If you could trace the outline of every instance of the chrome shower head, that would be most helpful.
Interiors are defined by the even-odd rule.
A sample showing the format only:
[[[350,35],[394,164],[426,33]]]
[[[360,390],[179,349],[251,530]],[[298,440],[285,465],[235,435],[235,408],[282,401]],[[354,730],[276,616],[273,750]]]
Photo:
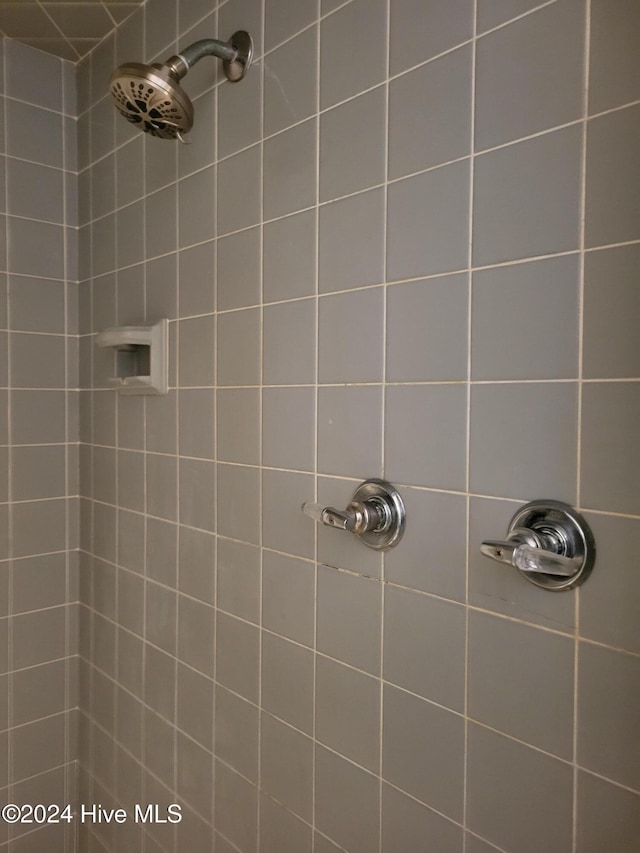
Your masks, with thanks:
[[[112,74],[110,91],[116,107],[127,120],[153,136],[165,139],[181,139],[192,128],[194,115],[192,103],[180,85],[180,81],[194,64],[206,55],[222,58],[225,75],[230,82],[237,82],[244,77],[252,59],[253,43],[250,35],[244,31],[236,31],[227,43],[212,39],[201,40],[188,47],[180,54],[170,57],[166,62],[147,65],[139,63],[127,63],[118,67]]]
[[[127,63],[115,70],[111,82],[111,94],[120,113],[130,122],[136,125],[142,130],[160,138],[171,139],[179,138],[190,130],[193,124],[193,107],[191,101],[179,84],[179,79],[173,72],[167,63],[148,65],[137,63]]]

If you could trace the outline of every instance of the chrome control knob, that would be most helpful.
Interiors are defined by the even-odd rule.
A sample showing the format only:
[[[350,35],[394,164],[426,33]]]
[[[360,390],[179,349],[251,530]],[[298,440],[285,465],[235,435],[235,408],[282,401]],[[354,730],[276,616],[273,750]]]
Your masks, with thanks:
[[[390,484],[382,480],[370,479],[359,486],[345,510],[340,510],[311,502],[302,503],[302,511],[314,520],[326,526],[348,531],[359,537],[364,544],[377,550],[386,550],[396,545],[403,535],[406,515],[403,502],[398,491]]]
[[[524,572],[531,572],[568,577],[572,577],[580,566],[582,562],[581,558],[571,557],[566,557],[538,546],[533,546],[519,540],[505,541],[495,541],[489,540],[482,543],[481,552],[495,560],[509,564]]]
[[[512,519],[505,540],[484,540],[479,548],[485,556],[518,569],[526,579],[538,586],[555,591],[572,589],[583,583],[591,571],[595,560],[595,544],[590,528],[582,516],[571,507],[560,502],[550,500],[530,502],[520,509]]]

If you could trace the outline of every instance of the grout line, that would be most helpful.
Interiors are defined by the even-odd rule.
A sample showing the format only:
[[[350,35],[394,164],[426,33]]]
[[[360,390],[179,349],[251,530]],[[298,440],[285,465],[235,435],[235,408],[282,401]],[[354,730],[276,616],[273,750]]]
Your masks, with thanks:
[[[590,43],[591,35],[591,0],[586,0],[584,7],[585,20],[584,24],[583,63],[582,138],[580,172],[580,236],[578,314],[578,370],[576,432],[576,506],[579,510],[582,506],[582,489],[581,468],[583,451],[582,443],[584,348],[585,251],[586,237],[587,136],[589,105]],[[574,621],[576,626],[574,643],[572,759],[573,763],[572,816],[572,853],[577,853],[578,837],[578,787],[579,675],[580,647],[580,615],[581,589],[577,588],[574,600]]]
[[[386,386],[404,387],[449,386],[472,384],[472,386],[545,385],[571,384],[576,385],[578,381],[577,376],[568,378],[510,379],[473,380],[469,383],[464,379],[414,381],[387,381]],[[240,390],[259,390],[263,388],[283,389],[306,388],[314,388],[313,383],[292,384],[236,385],[219,386],[220,392]],[[345,382],[341,383],[329,382],[318,384],[323,389],[336,388],[381,387],[383,383],[379,381],[364,381],[360,382]],[[582,379],[583,385],[612,384],[638,384],[640,378],[613,377],[601,379]],[[193,386],[169,386],[169,391],[186,390],[190,391],[205,390],[213,390],[214,386],[209,385]],[[66,389],[57,387],[42,388],[24,387],[18,388],[12,390],[31,391],[63,391]],[[113,393],[112,387],[97,387],[93,390],[96,394]],[[235,464],[246,467],[254,464],[222,459],[220,464]],[[176,455],[161,451],[149,451],[158,455]],[[358,479],[347,475],[346,479]],[[195,458],[206,459],[209,457],[191,457]],[[53,441],[50,445],[61,444]],[[138,448],[126,448],[134,451]],[[285,469],[289,470],[305,470],[303,469]],[[329,471],[324,473],[333,476]],[[510,496],[503,495],[506,499]]]
[[[214,521],[215,539],[213,544],[214,554],[214,585],[213,589],[214,647],[212,670],[213,680],[212,689],[213,693],[212,702],[212,789],[213,793],[212,812],[212,845],[214,853],[217,846],[215,827],[217,822],[217,809],[216,798],[217,788],[216,721],[218,717],[218,693],[217,689],[218,669],[218,646],[219,612],[218,608],[219,598],[219,548],[217,532],[219,525],[219,496],[220,490],[217,467],[216,472],[214,511]],[[213,452],[214,460],[218,460],[219,431],[218,427],[219,379],[218,340],[219,329],[218,308],[219,299],[218,284],[218,250],[216,238],[215,247],[213,304],[215,313],[213,320],[214,334],[213,396],[214,400],[213,435]],[[215,233],[217,236],[219,213],[218,196],[220,185],[217,165],[219,153],[219,124],[218,119],[220,106],[218,92],[216,88],[214,109],[215,121],[213,138],[214,154],[216,166],[214,173],[215,207]],[[216,8],[215,23],[216,36],[219,34],[219,10]]]
[[[51,171],[59,172],[63,175],[70,175],[74,177],[78,174],[67,165],[65,155],[63,150],[63,156],[62,165],[56,165],[36,160],[32,160],[14,153],[6,153],[0,155],[5,161],[8,167],[9,161],[13,161],[23,163]],[[55,220],[38,220],[34,220],[57,224],[64,224]],[[67,115],[55,113],[61,116],[63,120],[70,118]],[[32,217],[23,217],[17,216],[17,218],[25,218],[32,222]],[[66,135],[66,131],[64,131],[62,136]],[[25,103],[20,101],[18,103]],[[63,141],[63,148],[65,144]]]
[[[116,35],[116,32],[118,25],[110,10],[106,0],[100,0],[100,5],[109,18],[111,22],[112,26],[112,30],[107,34],[110,36]]]
[[[47,769],[28,776],[22,777],[18,780],[18,784],[22,784],[30,782],[36,779],[40,779],[51,774],[64,769],[69,766],[75,764],[73,760],[68,762],[64,762]],[[50,719],[56,716],[60,716],[60,714],[56,714],[48,717],[40,718],[43,719]],[[28,723],[21,726],[21,727],[32,724]],[[41,721],[39,720],[35,722]]]
[[[31,280],[44,281],[53,284],[65,284],[67,280],[63,278],[58,279],[46,276],[35,275],[31,273],[24,273],[16,271],[10,271],[7,269],[3,270],[0,270],[0,273],[4,275],[10,276],[15,279],[25,278]],[[70,231],[75,230],[73,226],[67,226]],[[50,222],[45,224],[51,224]]]
[[[0,560],[0,564],[11,562],[18,562],[26,560],[31,560],[46,556],[56,556],[65,554],[65,549],[60,549],[62,550],[41,553],[37,554],[20,555],[16,555],[11,558],[4,558]]]
[[[263,619],[264,563],[263,536],[264,516],[263,421],[264,405],[262,387],[259,393],[258,428],[259,447],[258,500],[259,525],[258,534],[259,571],[258,590],[259,595],[258,668],[258,749],[257,772],[257,824],[256,853],[259,853],[263,819],[262,808],[263,774],[262,757],[264,715],[262,690],[263,682]],[[259,337],[259,377],[262,385],[264,374],[264,235],[265,201],[264,181],[265,167],[265,65],[264,57],[260,64],[260,178],[259,201],[260,210],[259,239],[260,252],[259,295],[260,299],[259,316],[260,320]],[[261,1],[261,36],[264,51],[266,20],[266,0]],[[216,459],[220,449],[216,448]]]
[[[30,101],[25,98],[14,97],[6,93],[5,89],[4,101],[27,106],[68,119],[77,120],[77,117],[71,115],[65,112],[65,108],[64,103],[62,110],[57,110],[38,102]],[[9,151],[8,145],[5,145],[4,156],[9,157],[16,157],[16,159],[21,159]],[[70,61],[61,59],[60,62],[68,62]],[[37,163],[40,165],[47,165],[49,164]],[[24,46],[31,47],[29,44]]]
[[[65,42],[66,44],[77,57],[80,58],[77,50],[76,50],[63,31],[52,16],[48,11],[46,6],[38,0],[36,0],[37,6],[53,25],[59,34],[59,38]]]
[[[147,582],[147,561],[148,557],[147,542],[147,523],[148,501],[147,486],[148,472],[147,443],[148,421],[148,397],[144,396],[142,406],[143,431],[142,440],[144,453],[143,462],[143,499],[142,552],[142,620],[140,697],[136,697],[144,709],[144,700],[146,700],[147,666]],[[141,746],[140,751],[143,770],[140,789],[143,803],[148,801],[147,788],[148,763],[146,753],[147,746],[146,715],[142,709],[140,715]],[[146,139],[143,139],[141,155],[142,161],[141,176],[143,193],[146,198],[146,176],[147,154]],[[148,304],[148,282],[147,263],[143,267],[142,283],[145,320]],[[146,234],[146,205],[142,205],[142,233],[143,259],[147,257]],[[146,56],[146,40],[147,9],[143,6],[142,19],[142,53]],[[142,837],[143,852],[146,849],[146,832]],[[91,241],[93,245],[93,235]]]
[[[92,278],[103,279],[116,273],[142,266],[146,263],[170,257],[189,250],[254,229],[256,224],[232,232],[183,247],[178,250],[155,256],[147,261],[139,261],[116,268],[98,271]],[[473,272],[498,269],[522,264],[555,259],[579,254],[580,248],[543,255],[519,258],[512,260],[495,262],[471,268]],[[433,273],[425,273],[417,277],[398,279],[387,282],[388,285],[406,284],[468,273],[468,267],[459,269],[438,271]],[[636,245],[640,245],[640,239],[592,247],[585,249],[588,253]],[[318,296],[325,296],[359,291],[368,287],[381,286],[384,282],[375,282],[339,290],[323,292]],[[295,211],[273,219],[265,221],[266,225],[304,213],[312,212],[315,208],[311,207]],[[268,302],[268,306],[310,297],[302,296]],[[234,309],[224,309],[218,313],[246,310],[254,306],[242,306]],[[187,315],[189,316],[172,318],[169,322],[204,315]],[[339,200],[340,202],[353,196],[344,196]],[[352,194],[359,195],[371,189],[369,189]],[[60,279],[42,279],[49,281],[63,281]],[[33,278],[43,278],[36,276],[25,276]],[[381,185],[373,189],[382,189]],[[77,283],[86,283],[86,279]],[[322,204],[333,204],[333,201]]]
[[[508,496],[492,495],[461,490],[427,487],[409,483],[397,483],[399,488],[431,493],[466,497],[477,498],[508,503],[528,503],[528,498],[524,496]],[[586,507],[582,507],[582,512],[586,512],[607,517],[622,518],[633,520],[638,520],[640,516],[636,514],[631,514]],[[98,505],[124,510],[134,515],[145,515],[145,513],[132,507],[120,507],[116,504],[112,504],[101,499],[89,498],[82,495],[73,495],[72,497],[89,500]],[[210,529],[197,527],[177,521],[177,520],[149,514],[150,518],[172,524],[178,524],[195,530],[199,530],[210,534],[214,532]],[[354,484],[358,482],[358,478],[342,476],[329,473],[320,472],[318,476],[330,480],[349,482]],[[306,471],[294,471],[287,469],[270,468],[264,465],[266,470],[306,474],[311,476],[312,472]],[[311,559],[303,554],[295,554],[277,549],[268,548],[274,552],[288,554],[298,559]],[[230,465],[241,468],[257,468],[257,465],[218,462],[219,465]],[[41,556],[45,554],[59,552],[44,552],[33,555],[20,555],[20,557]],[[37,499],[32,501],[12,502],[15,503],[41,503],[43,499]],[[162,454],[156,453],[148,455],[167,456],[174,458],[174,454]],[[44,499],[48,501],[55,501],[64,499],[59,497]],[[194,461],[211,462],[212,460],[197,458]],[[226,536],[223,538],[234,539],[234,537]]]
[[[45,660],[32,664],[12,669],[12,674],[32,671],[46,667],[49,667],[55,664],[65,663],[72,658],[76,657],[77,653],[72,653],[68,655],[66,653],[62,656]],[[68,709],[63,707],[58,711],[46,716],[53,716],[66,713]],[[15,726],[8,726],[9,730]],[[28,724],[34,721],[29,720],[27,724]]]
[[[119,683],[121,674],[120,669],[121,656],[120,651],[120,632],[118,627],[120,623],[120,572],[117,568],[114,572],[114,609],[115,613],[114,640],[114,656],[113,667],[115,675],[114,680],[115,684]],[[113,457],[115,502],[120,505],[120,470],[119,429],[120,395],[115,393],[113,397],[114,439],[114,452]],[[105,166],[110,166],[111,173],[110,177],[116,205],[119,198],[116,163],[116,157],[112,156],[110,163],[105,159]],[[112,759],[114,768],[115,784],[116,791],[119,790],[120,781],[116,737],[112,735]],[[119,287],[119,273],[116,268],[113,285],[116,323],[120,322]],[[119,523],[120,513],[116,510],[114,514],[114,540],[115,562],[118,558],[120,536],[120,527]],[[117,690],[114,686],[112,701],[114,735],[118,730],[119,699]],[[120,248],[119,241],[118,229],[114,227],[114,257],[118,266]],[[91,200],[91,208],[92,212],[95,198],[92,193]],[[92,494],[95,494],[95,483],[92,483]],[[95,460],[95,443],[93,450]]]
[[[314,327],[315,340],[314,353],[314,392],[313,471],[313,490],[314,500],[318,501],[319,436],[318,427],[319,397],[320,331],[320,304],[319,300],[320,262],[319,232],[320,196],[320,115],[321,109],[320,86],[322,67],[321,62],[322,30],[320,22],[322,0],[316,0],[316,69],[315,115],[316,125],[315,156],[315,178],[314,215],[315,219],[314,248],[315,252],[314,277],[315,322]],[[318,622],[319,562],[319,536],[318,525],[314,523],[313,538],[313,592],[314,598],[313,613],[312,686],[312,714],[311,809],[311,827],[312,831],[311,846],[312,853],[316,850],[317,817],[316,810],[317,782],[317,740]]]
[[[382,258],[382,266],[384,278],[383,294],[382,338],[380,342],[382,357],[381,420],[380,475],[382,479],[386,479],[386,457],[385,448],[387,393],[387,384],[388,298],[388,233],[390,142],[390,85],[391,69],[390,44],[391,22],[391,0],[386,1],[386,39],[384,109],[384,166]],[[383,822],[384,806],[384,729],[385,710],[384,669],[385,627],[386,560],[384,553],[380,555],[381,586],[380,593],[379,690],[379,710],[378,803],[378,845],[379,853],[384,853],[384,826]]]
[[[88,492],[93,496],[94,468],[94,450],[93,443],[95,438],[94,417],[95,408],[93,390],[85,401],[88,409],[88,437],[91,443],[88,450],[89,475]],[[80,562],[80,572],[89,575],[85,581],[91,607],[87,627],[88,633],[89,656],[92,661],[95,656],[94,617],[93,608],[95,603],[94,594],[94,578],[89,566],[83,567]],[[87,689],[89,706],[88,713],[92,713],[95,706],[95,685],[94,670],[91,666],[87,671],[88,683]],[[95,525],[95,503],[91,501],[87,518],[90,528],[87,536],[93,546]],[[90,346],[88,354],[88,378],[92,387],[95,368],[95,359],[94,348]],[[87,200],[89,211],[93,209],[94,182],[93,174],[89,174],[87,185]],[[87,760],[90,767],[95,767],[95,745],[93,737],[89,737],[87,748]],[[95,286],[91,278],[89,297],[89,307],[92,331],[95,300]],[[95,249],[93,239],[90,239],[88,248],[87,259],[89,270],[93,274]],[[88,778],[86,794],[89,801],[95,801],[95,783],[93,773]],[[92,152],[94,128],[88,122],[86,130],[86,142],[88,151]],[[93,86],[93,62],[87,65],[87,85],[90,94]]]
[[[528,17],[559,1],[557,0],[546,0],[546,1],[533,8],[529,9],[523,13],[515,16],[489,29],[485,30],[477,35],[478,38],[482,38],[506,27],[516,22]],[[476,29],[477,27],[477,17],[476,19]]]
[[[467,385],[477,386],[542,385],[577,384],[577,377],[557,379],[531,379],[473,380],[468,384],[465,379],[414,381],[387,381],[386,386],[403,387],[417,387]],[[297,384],[231,385],[219,387],[220,392],[242,390],[314,388],[312,383]],[[582,379],[582,385],[637,384],[640,378],[612,377],[600,379]],[[325,388],[365,387],[374,388],[383,386],[379,380],[370,382],[323,383],[318,387]],[[53,387],[37,388],[32,386],[14,387],[10,390],[25,392],[41,391],[64,392],[65,387]],[[215,390],[215,386],[194,386],[169,386],[170,393],[180,390],[192,391],[203,390]],[[64,446],[66,442],[35,442],[16,445],[21,447],[50,446]],[[98,395],[113,393],[114,388],[96,386],[91,393]],[[254,467],[254,463],[245,463],[232,460],[217,460],[222,464],[234,464],[243,467]],[[157,455],[177,455],[166,451],[153,450],[149,453]],[[88,389],[68,389],[71,394],[87,393]],[[345,479],[358,479],[352,477],[324,472],[324,476],[341,476]],[[200,459],[214,461],[209,457],[190,457],[185,454],[179,454],[185,458]],[[309,470],[288,468],[279,470],[304,471],[310,474]],[[139,452],[140,448],[123,448],[130,452]],[[71,441],[70,445],[87,443],[82,441]],[[113,445],[95,445],[112,449]],[[0,390],[9,390],[7,386],[0,386]],[[513,496],[501,495],[505,499],[509,499]],[[633,516],[633,512],[626,515]]]
[[[19,617],[34,615],[67,607],[74,607],[78,602],[62,601],[61,602],[27,610],[18,610],[13,613],[11,617],[15,619]],[[0,617],[0,622],[8,621],[9,615]],[[65,656],[72,656],[78,653],[76,651],[65,653]],[[56,554],[61,555],[66,554],[66,551],[61,551]],[[31,556],[24,559],[33,559]],[[10,561],[4,561],[8,563]]]
[[[468,821],[468,773],[469,715],[469,655],[470,609],[468,605],[470,598],[470,534],[471,430],[472,352],[473,286],[473,238],[474,212],[475,148],[476,91],[477,51],[478,2],[473,0],[473,34],[471,60],[471,94],[469,190],[468,254],[467,259],[469,270],[468,276],[467,325],[467,387],[465,473],[466,509],[465,518],[465,617],[464,686],[464,738],[462,827],[466,831]],[[467,851],[467,836],[465,831],[463,835],[463,853]]]
[[[5,414],[7,432],[8,452],[7,481],[7,528],[9,533],[7,549],[8,569],[7,595],[8,599],[7,616],[7,662],[8,666],[6,707],[7,727],[11,731],[14,727],[13,701],[14,691],[13,671],[14,665],[14,636],[13,632],[14,598],[14,569],[13,564],[14,546],[13,527],[14,523],[13,502],[13,455],[12,448],[13,438],[12,415],[12,353],[11,336],[7,335],[7,410]],[[13,798],[14,750],[14,738],[9,736],[7,746],[7,793],[10,802]],[[8,276],[4,284],[7,319],[7,327],[12,327],[12,308],[10,296],[9,281]],[[7,257],[7,269],[11,268],[11,245],[9,239],[9,218],[5,216],[4,235]],[[3,48],[2,55],[3,79],[3,93],[6,92],[6,83],[8,76],[7,51]],[[6,116],[6,101],[3,101],[2,107],[4,120],[3,137],[4,150],[8,149],[8,132]],[[2,161],[3,173],[5,178],[4,199],[5,211],[9,209],[8,184],[6,177],[6,161]]]
[[[212,769],[212,788],[213,792],[212,813],[212,853],[214,853],[217,845],[215,828],[217,811],[216,802],[217,771],[216,762],[216,724],[218,704],[217,679],[217,650],[219,586],[219,539],[217,534],[219,522],[218,502],[219,486],[216,467],[216,474],[214,510],[214,522],[215,538],[213,543],[214,563],[214,583],[213,590],[214,612],[214,639],[212,699],[212,750],[213,754]],[[213,456],[216,461],[218,457],[218,335],[219,330],[218,309],[218,261],[217,244],[215,244],[214,279],[213,301],[215,314],[213,318],[214,340],[213,391],[212,389],[214,410],[213,425]],[[217,166],[214,175],[214,184],[216,203],[215,217],[217,230],[218,211],[217,204],[219,181]],[[217,119],[219,102],[217,98],[215,115],[214,144],[217,158],[218,140],[218,124]],[[216,12],[216,32],[218,32],[219,16]]]
[[[178,792],[178,757],[179,689],[178,678],[179,664],[178,657],[179,643],[180,613],[178,592],[179,588],[179,563],[180,525],[176,529],[176,549],[174,569],[175,585],[176,589],[172,594],[175,605],[175,616],[173,677],[175,686],[173,704],[173,725],[175,729],[173,736],[173,769],[172,790]],[[182,512],[180,482],[181,457],[179,453],[180,443],[180,391],[176,390],[174,397],[174,413],[176,428],[176,469],[175,496],[176,518],[180,520]],[[176,249],[180,244],[180,199],[179,192],[175,191],[175,243]],[[180,354],[179,346],[180,336],[180,326],[176,324],[176,351],[175,356],[176,380],[179,384]],[[146,259],[148,250],[147,229],[148,224],[146,194],[147,189],[145,176],[145,211],[144,216],[145,230],[144,253]],[[176,263],[176,307],[179,307],[180,293],[180,266]],[[176,144],[174,148],[174,162],[176,174],[179,170],[179,148]],[[145,273],[145,318],[147,315],[147,283],[149,279]],[[173,849],[176,849],[177,827],[174,826],[171,833],[173,837]],[[148,567],[145,562],[146,592],[149,588]],[[178,11],[176,7],[176,44],[178,39]],[[149,536],[148,518],[145,523],[146,536]],[[147,488],[146,476],[148,471],[145,467],[145,493]],[[147,151],[145,147],[145,173]],[[145,144],[152,144],[147,137]],[[218,191],[215,184],[214,191]],[[148,508],[145,501],[145,510]],[[148,403],[146,411],[148,416]]]

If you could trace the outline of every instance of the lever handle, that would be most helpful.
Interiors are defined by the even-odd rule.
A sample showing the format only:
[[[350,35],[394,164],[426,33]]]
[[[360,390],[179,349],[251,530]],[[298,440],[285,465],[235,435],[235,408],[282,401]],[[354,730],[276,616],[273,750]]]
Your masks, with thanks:
[[[346,511],[340,511],[332,507],[324,507],[320,504],[312,502],[304,502],[302,505],[303,512],[315,521],[328,526],[344,530],[352,530],[355,524],[355,514],[347,509]]]
[[[392,485],[381,480],[373,479],[360,484],[347,507],[343,511],[331,506],[325,507],[315,502],[303,502],[302,511],[313,520],[326,526],[348,531],[359,537],[363,543],[377,550],[385,550],[398,543],[403,533],[405,522],[404,504],[398,492]]]
[[[341,511],[333,507],[324,507],[315,503],[303,503],[302,508],[303,512],[326,526],[332,527],[352,532],[358,535],[379,529],[384,524],[385,518],[383,507],[372,501],[363,502],[352,500],[345,510]]]
[[[562,591],[577,588],[589,575],[595,562],[595,544],[593,535],[585,519],[571,506],[555,500],[536,500],[520,507],[511,519],[504,540],[484,540],[480,547],[481,553],[494,560],[517,568],[525,579],[538,587],[552,591]]]
[[[567,557],[536,546],[532,546],[525,543],[514,541],[487,540],[481,543],[481,553],[497,561],[511,565],[523,571],[528,572],[569,577],[573,576],[582,564],[582,558]]]

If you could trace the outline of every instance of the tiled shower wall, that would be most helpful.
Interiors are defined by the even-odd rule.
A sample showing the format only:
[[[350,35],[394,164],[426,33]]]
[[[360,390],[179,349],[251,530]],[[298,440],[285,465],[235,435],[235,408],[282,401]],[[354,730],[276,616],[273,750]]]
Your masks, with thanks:
[[[81,796],[85,803],[182,803],[185,819],[177,826],[83,826],[80,849],[265,853],[490,853],[632,853],[640,835],[640,621],[638,615],[640,351],[638,345],[640,74],[640,9],[634,0],[476,0],[297,0],[229,0],[223,3],[152,0],[79,69],[81,472]],[[228,85],[215,62],[204,60],[184,81],[197,110],[190,147],[145,137],[117,117],[106,95],[110,70],[121,61],[162,58],[200,37],[227,37],[241,27],[253,33],[258,58],[243,83]],[[481,539],[502,536],[516,507],[541,496],[569,502],[584,511],[599,545],[595,573],[579,591],[552,595],[478,554]],[[383,557],[336,530],[319,529],[299,511],[304,499],[343,506],[360,480],[377,475],[395,482],[406,500],[408,523],[404,541]],[[167,397],[120,397],[106,384],[111,365],[92,337],[108,326],[156,321],[171,320],[171,390]]]
[[[0,40],[1,189],[0,270],[0,674],[0,797],[3,802],[72,803],[76,770],[77,644],[78,397],[77,367],[76,176],[75,72],[69,63],[14,42]],[[71,844],[74,830],[62,824],[39,830],[27,824],[11,828],[0,822],[0,849],[17,853],[56,848]]]

